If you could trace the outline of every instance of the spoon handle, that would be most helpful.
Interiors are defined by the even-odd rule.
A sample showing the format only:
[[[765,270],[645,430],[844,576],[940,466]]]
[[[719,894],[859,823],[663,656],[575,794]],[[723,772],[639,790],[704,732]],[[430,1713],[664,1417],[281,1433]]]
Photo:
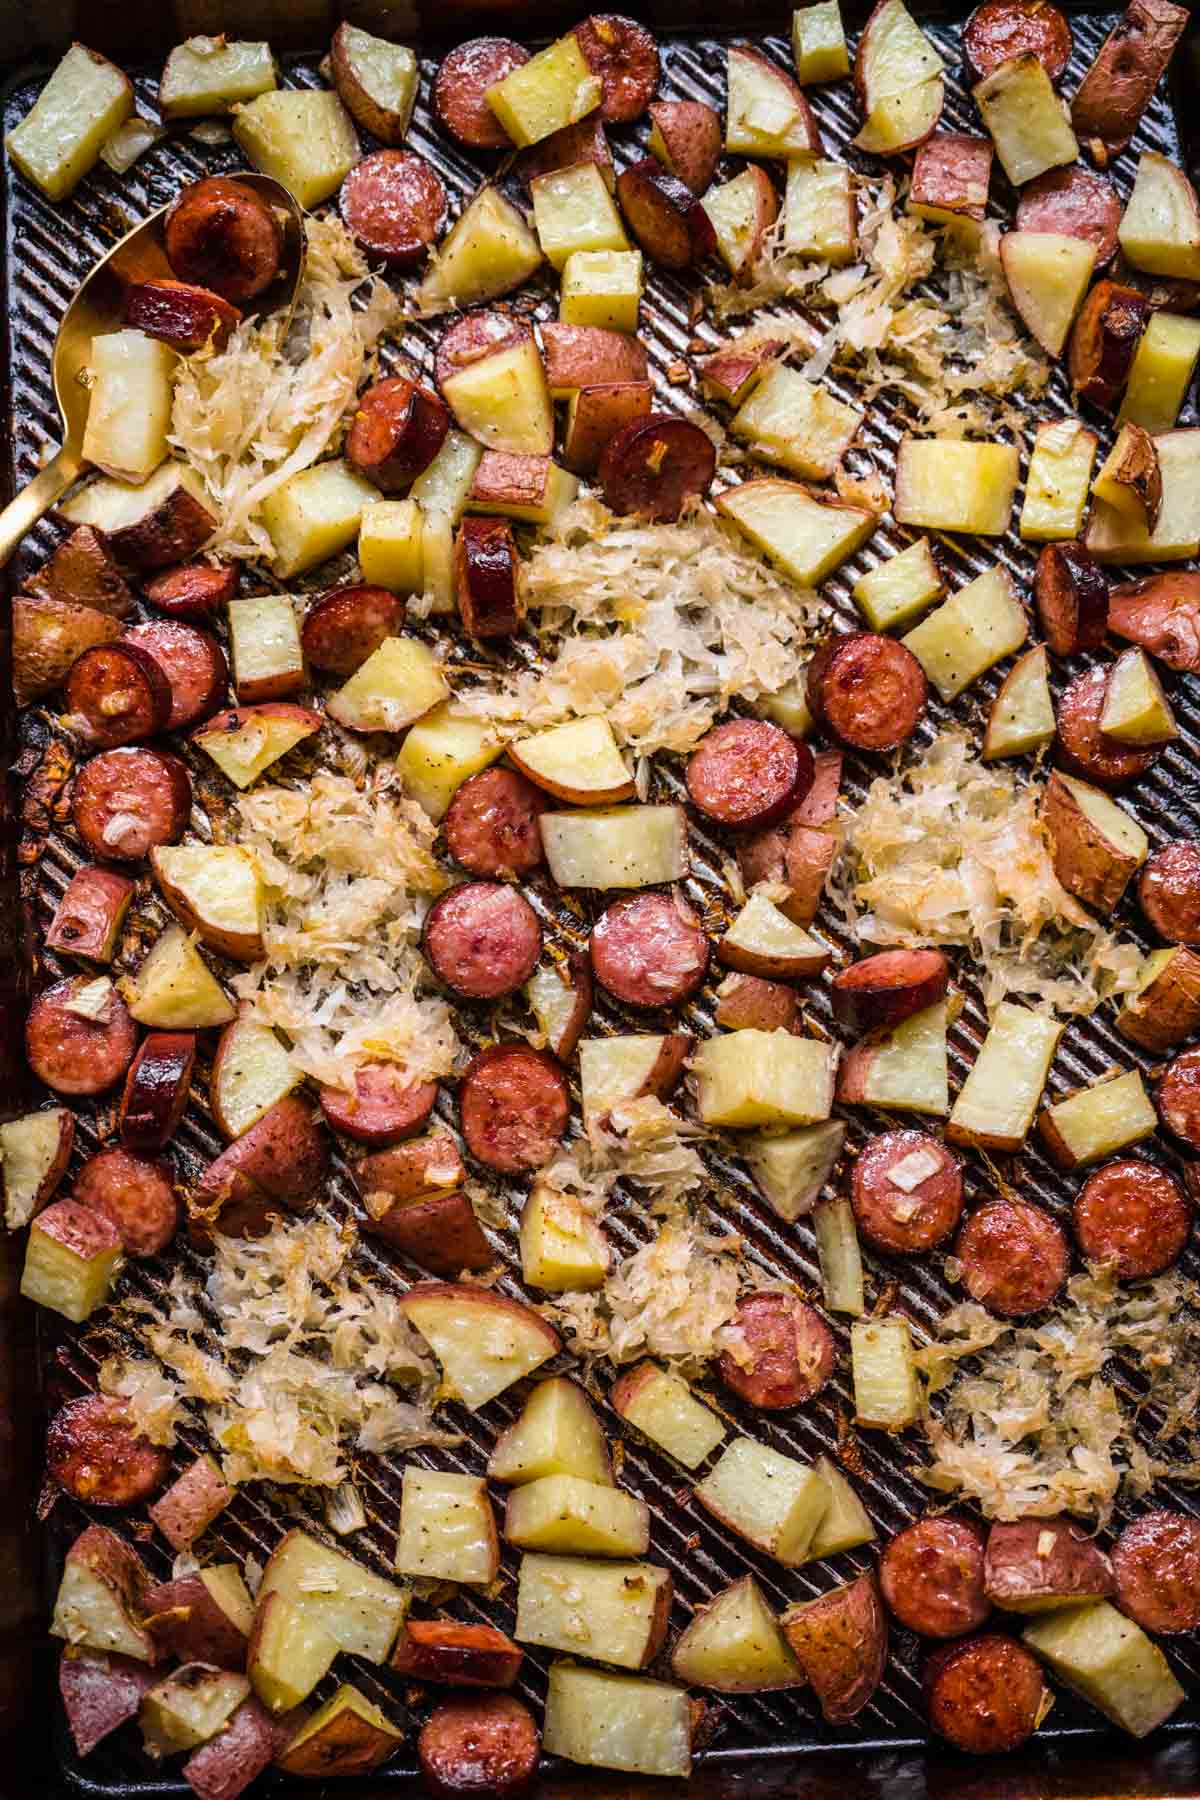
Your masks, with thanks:
[[[32,481],[28,483],[0,513],[0,567],[7,563],[23,537],[55,504],[77,478],[83,467],[82,457],[64,445]]]

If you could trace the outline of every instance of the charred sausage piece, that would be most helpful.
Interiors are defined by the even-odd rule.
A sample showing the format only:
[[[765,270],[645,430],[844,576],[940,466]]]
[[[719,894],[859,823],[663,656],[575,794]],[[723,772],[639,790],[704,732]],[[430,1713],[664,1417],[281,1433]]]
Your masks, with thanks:
[[[1158,1110],[1163,1123],[1171,1133],[1195,1150],[1200,1150],[1200,1050],[1192,1049],[1180,1054],[1170,1063],[1159,1084],[1157,1096]]]
[[[835,1021],[856,1037],[876,1029],[889,1029],[939,1001],[947,993],[950,967],[944,954],[934,949],[883,951],[855,963],[838,973],[831,982],[831,1007]]]
[[[681,899],[656,892],[627,896],[608,907],[592,929],[589,944],[592,971],[603,988],[616,999],[638,1009],[679,1006],[699,989],[707,973],[710,943],[694,913]]]
[[[1106,178],[1077,165],[1048,171],[1023,187],[1014,222],[1018,231],[1048,233],[1079,238],[1096,246],[1096,271],[1109,264],[1116,251],[1122,210],[1121,199]]]
[[[716,1023],[725,1029],[791,1030],[799,1019],[800,999],[794,989],[782,983],[735,971],[726,977],[717,990]]]
[[[1148,860],[1140,876],[1138,893],[1140,906],[1148,922],[1166,943],[1200,945],[1200,841],[1181,840],[1156,851]]]
[[[1115,635],[1132,641],[1173,669],[1200,674],[1200,572],[1183,570],[1161,573],[1111,590],[1107,627]]]
[[[194,623],[203,623],[218,615],[233,597],[237,586],[238,572],[235,565],[194,564],[178,564],[163,571],[145,584],[144,593],[151,603],[170,617]]]
[[[815,769],[812,751],[766,720],[730,720],[708,732],[688,761],[686,777],[689,794],[694,804],[713,822],[734,828],[764,828],[782,818],[803,800],[813,785]]]
[[[807,667],[807,699],[813,715],[830,735],[846,746],[864,751],[893,750],[911,738],[920,720],[927,698],[927,682],[919,660],[903,644],[878,634],[862,632],[830,637],[817,651]]]
[[[223,650],[214,637],[189,625],[170,620],[161,620],[134,626],[126,633],[125,644],[133,643],[147,652],[159,665],[169,685],[172,706],[166,727],[171,730],[183,729],[208,717],[221,706],[228,688],[228,667]]]
[[[651,261],[669,269],[681,270],[701,261],[715,249],[715,235],[709,216],[686,182],[667,172],[655,157],[647,157],[621,173],[616,182],[617,197],[626,222],[638,243]]]
[[[986,0],[971,15],[962,31],[962,51],[976,82],[981,80],[1001,64],[1019,56],[1032,55],[1041,62],[1052,82],[1057,82],[1066,67],[1072,48],[1072,33],[1064,15],[1046,0]]]
[[[954,1251],[963,1268],[962,1280],[970,1297],[1002,1317],[1017,1317],[1036,1312],[1050,1304],[1066,1282],[1069,1266],[1069,1248],[1063,1230],[1047,1212],[1032,1204],[1017,1200],[997,1199],[986,1203],[973,1213],[961,1230]]]
[[[540,1751],[540,1733],[532,1715],[522,1701],[507,1693],[485,1693],[447,1700],[437,1706],[419,1734],[417,1748],[422,1777],[431,1794],[445,1800],[456,1800],[462,1796],[486,1797],[490,1800],[509,1800],[527,1790],[536,1770]]]
[[[389,636],[397,635],[406,617],[405,599],[381,587],[359,583],[330,590],[318,598],[305,614],[301,634],[303,652],[307,660],[318,669],[346,676],[352,675]]]
[[[99,983],[82,974],[54,984],[35,998],[25,1022],[26,1058],[33,1073],[57,1093],[94,1096],[113,1086],[125,1073],[134,1055],[138,1030],[114,986],[98,993]]]
[[[987,1618],[990,1608],[984,1589],[985,1538],[982,1530],[965,1516],[945,1515],[920,1519],[894,1536],[882,1553],[879,1571],[880,1584],[887,1607],[903,1626],[925,1637],[952,1638],[977,1629]]]
[[[1125,1527],[1113,1549],[1112,1558],[1117,1587],[1117,1604],[1123,1612],[1145,1630],[1161,1634],[1173,1634],[1200,1628],[1200,1522],[1188,1515],[1157,1508]]]
[[[609,440],[599,460],[598,479],[606,504],[618,515],[639,517],[653,521],[676,521],[687,500],[707,494],[715,473],[716,459],[713,443],[698,425],[660,412],[627,424]]]
[[[104,752],[88,760],[76,776],[72,793],[72,819],[85,846],[98,858],[134,861],[145,857],[155,846],[176,842],[187,825],[192,803],[191,781],[183,761],[168,752],[141,748],[121,748]]]
[[[429,465],[442,446],[448,427],[448,411],[440,396],[407,377],[391,377],[374,384],[361,395],[346,440],[346,458],[384,493],[392,494],[406,489]]]
[[[440,122],[456,141],[472,149],[504,149],[512,141],[487,102],[486,92],[528,61],[529,53],[515,41],[498,37],[483,37],[467,41],[450,52],[440,65],[433,89],[433,103]]]
[[[471,516],[463,519],[458,528],[454,550],[456,599],[464,628],[473,639],[482,640],[510,636],[519,629],[525,611],[520,579],[520,562],[511,526],[505,519]]]
[[[90,1393],[65,1403],[51,1420],[47,1434],[47,1472],[61,1489],[83,1503],[108,1507],[132,1507],[144,1501],[162,1485],[170,1470],[170,1455],[139,1434],[129,1420],[127,1403],[123,1399]]]
[[[125,1149],[145,1154],[160,1150],[175,1133],[186,1107],[196,1058],[195,1033],[188,1032],[153,1031],[147,1034],[127,1074],[119,1118],[120,1138]]]
[[[620,15],[603,14],[590,16],[575,28],[575,35],[588,66],[602,82],[601,116],[609,123],[626,123],[638,118],[653,98],[659,81],[659,55],[655,40],[648,30],[631,18]]]
[[[1177,1260],[1187,1242],[1191,1225],[1191,1210],[1179,1186],[1166,1171],[1140,1159],[1124,1157],[1092,1172],[1074,1201],[1074,1228],[1081,1250],[1090,1263],[1114,1264],[1119,1279],[1138,1279],[1159,1274]],[[1196,1124],[1200,1126],[1200,1096],[1197,1096]]]
[[[163,1163],[116,1148],[102,1151],[85,1163],[77,1178],[72,1196],[77,1202],[107,1217],[116,1229],[128,1254],[137,1257],[157,1256],[174,1238],[179,1221],[177,1196],[170,1172]]]
[[[412,152],[386,148],[367,156],[350,171],[342,185],[339,202],[342,217],[353,238],[370,254],[396,266],[408,266],[420,260],[438,235],[446,214],[447,194],[439,176],[425,159]]]
[[[924,1679],[930,1726],[941,1736],[968,1754],[989,1755],[1015,1750],[1032,1736],[1044,1713],[1048,1694],[1037,1658],[1013,1638],[997,1634],[985,1634],[934,1652],[928,1662]]]
[[[409,1079],[397,1065],[377,1064],[357,1069],[353,1091],[324,1084],[319,1091],[320,1106],[330,1126],[356,1141],[380,1148],[399,1142],[421,1130],[428,1120],[438,1095],[437,1082]]]
[[[1133,287],[1103,279],[1091,289],[1073,325],[1068,350],[1068,365],[1071,384],[1079,398],[1090,401],[1103,411],[1113,410],[1127,382],[1134,356],[1151,310],[1147,297]]]
[[[563,1071],[551,1056],[525,1045],[500,1044],[483,1051],[471,1061],[458,1087],[461,1127],[468,1150],[480,1162],[501,1173],[520,1174],[541,1167],[551,1159],[566,1130],[570,1112],[569,1090]]]
[[[909,1255],[930,1249],[946,1240],[958,1225],[963,1205],[961,1164],[939,1140],[920,1130],[895,1130],[871,1139],[853,1165],[851,1202],[860,1233],[877,1249]]]
[[[1071,120],[1077,134],[1087,145],[1094,159],[1102,167],[1129,142],[1187,24],[1190,10],[1165,0],[1132,0],[1105,40],[1071,102]]]
[[[510,1687],[515,1680],[523,1660],[523,1651],[505,1633],[489,1625],[467,1624],[451,1619],[421,1620],[411,1619],[403,1626],[390,1659],[390,1668],[410,1680],[478,1687]]]
[[[228,177],[207,177],[184,189],[166,221],[163,241],[173,271],[182,281],[210,290],[233,305],[242,305],[260,295],[278,275],[283,251],[283,229],[269,205],[251,187]]]
[[[83,652],[71,667],[63,687],[73,728],[96,748],[113,748],[155,735],[166,727],[172,712],[172,689],[158,661],[140,645],[126,641],[95,646]]]
[[[210,347],[214,352],[223,349],[240,319],[238,309],[211,289],[164,279],[132,284],[126,292],[124,315],[126,325],[165,342],[181,353],[191,353]]]
[[[1034,581],[1034,595],[1040,625],[1048,647],[1056,655],[1067,657],[1082,651],[1100,649],[1105,642],[1109,596],[1107,579],[1099,565],[1080,543],[1049,543],[1039,552]]]
[[[109,869],[89,865],[76,872],[59,903],[45,937],[46,947],[61,954],[103,963],[112,962],[121,927],[135,891],[135,884],[127,877]]]
[[[792,1293],[765,1292],[748,1296],[740,1302],[731,1324],[743,1339],[737,1353],[728,1349],[720,1356],[719,1371],[722,1380],[747,1403],[764,1411],[795,1407],[813,1398],[828,1382],[836,1362],[836,1347],[831,1331],[816,1311]]]
[[[438,978],[463,998],[494,1000],[516,991],[531,976],[541,954],[542,934],[537,914],[520,894],[504,883],[477,881],[454,887],[435,902],[426,916],[422,942],[423,951]]]
[[[528,874],[544,860],[539,820],[546,805],[546,795],[516,770],[494,767],[477,772],[457,789],[445,816],[444,825],[448,853],[472,874],[485,877],[514,877]]]
[[[1145,773],[1156,761],[1162,747],[1140,750],[1102,734],[1100,723],[1110,669],[1099,665],[1082,672],[1063,691],[1057,712],[1055,760],[1060,767],[1085,781],[1106,789],[1117,789]]]

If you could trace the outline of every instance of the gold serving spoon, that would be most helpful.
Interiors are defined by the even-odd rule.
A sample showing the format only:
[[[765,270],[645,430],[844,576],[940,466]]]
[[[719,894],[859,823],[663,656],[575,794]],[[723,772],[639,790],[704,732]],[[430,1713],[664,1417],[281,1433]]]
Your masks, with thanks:
[[[173,200],[127,234],[86,276],[70,302],[57,330],[52,359],[53,381],[62,424],[62,445],[42,470],[0,512],[0,566],[6,563],[25,534],[52,508],[86,468],[82,447],[88,409],[87,371],[93,336],[122,328],[125,290],[131,283],[173,277],[163,249],[162,227]],[[253,189],[277,211],[285,235],[279,275],[255,302],[255,312],[285,311],[285,335],[295,304],[305,262],[304,216],[298,203],[282,184],[267,176],[238,171],[236,181]]]

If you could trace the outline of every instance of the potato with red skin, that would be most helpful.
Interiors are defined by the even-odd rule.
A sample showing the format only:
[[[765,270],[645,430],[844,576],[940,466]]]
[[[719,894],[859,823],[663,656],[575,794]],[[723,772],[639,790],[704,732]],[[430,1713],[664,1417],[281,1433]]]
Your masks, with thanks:
[[[501,1631],[487,1624],[467,1624],[455,1619],[440,1618],[432,1620],[410,1619],[402,1626],[390,1658],[390,1669],[409,1680],[468,1687],[511,1687],[519,1672],[524,1654],[520,1647]]]
[[[1073,325],[1068,346],[1068,367],[1071,384],[1077,396],[1105,411],[1112,411],[1124,390],[1140,340],[1151,311],[1146,296],[1134,288],[1105,279],[1095,284],[1086,298]]]
[[[567,430],[562,453],[563,463],[574,473],[588,475],[594,473],[609,441],[629,424],[647,419],[653,409],[654,393],[652,383],[639,381],[598,384],[577,389],[567,416]]]
[[[88,865],[75,873],[57,908],[45,935],[45,946],[63,955],[108,964],[114,957],[122,924],[135,891],[134,881],[114,870]]]
[[[235,1490],[225,1482],[213,1457],[204,1453],[195,1458],[148,1509],[149,1516],[174,1550],[181,1552],[188,1549],[231,1502]]]
[[[1200,572],[1182,569],[1162,572],[1113,588],[1109,597],[1107,626],[1110,633],[1136,643],[1171,669],[1200,674]]]
[[[800,998],[794,989],[780,982],[736,971],[725,978],[717,990],[716,1023],[725,1029],[791,1030],[797,1023],[800,1012]]]
[[[245,1669],[248,1637],[237,1621],[221,1606],[216,1585],[211,1590],[200,1574],[190,1574],[150,1587],[141,1606],[147,1630],[161,1654],[186,1662],[199,1661],[238,1672]]]
[[[1109,264],[1118,249],[1118,232],[1123,210],[1121,199],[1107,179],[1078,165],[1051,169],[1022,188],[1014,225],[1018,231],[1048,233],[1081,238],[1096,247],[1096,272]]]
[[[16,594],[12,602],[12,675],[14,698],[20,707],[60,686],[78,657],[90,648],[110,642],[121,635],[118,620],[97,609],[49,597]]]
[[[1085,1530],[1063,1518],[1036,1518],[993,1522],[989,1528],[985,1555],[984,1590],[994,1605],[1017,1614],[1037,1613],[1085,1600],[1111,1597],[1116,1586],[1109,1557]]]
[[[244,1701],[221,1731],[194,1750],[183,1767],[183,1775],[199,1800],[234,1800],[266,1769],[282,1746],[280,1726],[253,1697]]]
[[[611,191],[616,187],[612,156],[601,116],[597,111],[563,127],[538,142],[522,150],[517,160],[517,172],[527,187],[541,175],[552,173],[583,163],[593,163]]]
[[[748,1296],[740,1302],[731,1323],[743,1335],[744,1347],[736,1357],[732,1350],[723,1351],[718,1364],[722,1380],[749,1404],[762,1410],[790,1409],[814,1397],[829,1380],[836,1362],[836,1345],[821,1315],[791,1292],[765,1292]]]
[[[133,594],[103,532],[89,524],[76,527],[58,546],[48,560],[23,584],[27,596],[95,610],[116,619],[124,618],[133,606]]]
[[[655,154],[665,154],[665,165],[670,173],[676,176],[698,197],[711,185],[721,155],[722,133],[720,117],[712,107],[700,101],[657,101],[649,107],[650,120],[663,149]]]
[[[883,1550],[879,1570],[882,1595],[892,1615],[906,1628],[926,1637],[951,1638],[979,1628],[990,1610],[984,1587],[985,1541],[982,1529],[966,1516],[947,1514],[919,1519],[895,1535]]]
[[[59,1690],[77,1755],[85,1758],[95,1747],[123,1724],[136,1717],[144,1694],[158,1679],[157,1673],[146,1664],[126,1656],[112,1655],[68,1645],[63,1648],[58,1675]]]
[[[381,1193],[368,1193],[364,1199],[370,1220],[362,1229],[387,1243],[432,1276],[454,1282],[465,1272],[483,1272],[496,1261],[467,1194],[460,1191],[435,1193],[414,1200],[392,1199]]]
[[[1132,0],[1105,40],[1079,86],[1071,103],[1072,126],[1102,168],[1129,143],[1190,16],[1188,9],[1165,0]]]
[[[779,1620],[786,1637],[812,1687],[827,1723],[842,1724],[856,1716],[869,1702],[881,1681],[888,1651],[888,1624],[874,1571],[867,1571],[848,1583],[827,1592],[815,1600],[790,1607]]]
[[[268,1229],[271,1214],[307,1212],[315,1202],[326,1175],[328,1156],[327,1142],[315,1123],[310,1103],[293,1093],[276,1103],[238,1139],[228,1146],[209,1166],[198,1183],[189,1207],[195,1235],[203,1245],[210,1229],[232,1236],[259,1236]]]
[[[556,399],[578,388],[615,383],[645,382],[648,378],[648,362],[645,348],[629,335],[600,327],[580,326],[558,321],[548,321],[539,326],[548,387]]]

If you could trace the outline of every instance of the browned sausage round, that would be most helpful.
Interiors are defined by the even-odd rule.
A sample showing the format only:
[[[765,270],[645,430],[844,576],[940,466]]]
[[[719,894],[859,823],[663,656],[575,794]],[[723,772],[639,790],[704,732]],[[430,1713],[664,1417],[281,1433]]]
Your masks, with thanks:
[[[1117,1587],[1117,1604],[1126,1615],[1148,1631],[1168,1635],[1200,1628],[1200,1520],[1162,1508],[1143,1515],[1124,1529],[1111,1552]]]
[[[991,1611],[984,1589],[985,1536],[980,1527],[964,1516],[946,1515],[920,1519],[898,1533],[884,1548],[879,1567],[880,1584],[887,1607],[902,1625],[922,1636],[951,1639],[978,1628]]]
[[[591,930],[589,949],[593,974],[607,992],[627,1005],[641,1009],[680,1005],[701,987],[708,969],[709,943],[698,919],[688,906],[675,896],[651,892],[624,897],[607,908]]]
[[[598,478],[605,502],[616,514],[637,516],[653,521],[672,521],[678,518],[687,500],[707,493],[716,471],[715,447],[700,426],[668,414],[656,413],[644,419],[633,420],[609,439],[600,458]]]
[[[422,1777],[432,1794],[452,1800],[459,1796],[472,1796],[494,1800],[509,1800],[525,1791],[535,1775],[540,1751],[540,1733],[532,1715],[523,1703],[509,1693],[483,1693],[449,1699],[439,1704],[419,1733],[417,1748]]]
[[[551,1159],[568,1126],[570,1110],[569,1090],[562,1069],[553,1058],[526,1045],[500,1044],[478,1053],[466,1070],[459,1085],[459,1103],[462,1132],[467,1148],[477,1160],[502,1173],[520,1174],[540,1167]]]
[[[1139,750],[1104,735],[1099,727],[1110,671],[1105,665],[1087,669],[1072,681],[1061,695],[1056,720],[1057,740],[1054,760],[1067,772],[1103,788],[1115,789],[1144,774],[1157,760],[1160,749]]]
[[[1157,851],[1149,858],[1140,876],[1138,892],[1140,906],[1149,924],[1167,943],[1200,945],[1200,841],[1180,840]]]
[[[639,117],[653,98],[659,81],[659,56],[656,43],[651,33],[633,19],[621,15],[604,14],[590,16],[575,27],[575,35],[589,68],[602,82],[601,116],[608,122],[625,123]]]
[[[122,1144],[128,1151],[148,1153],[160,1150],[174,1134],[186,1107],[196,1056],[196,1041],[194,1032],[151,1031],[147,1034],[128,1072],[121,1102],[119,1127]]]
[[[1047,644],[1055,655],[1066,656],[1102,647],[1106,638],[1108,602],[1108,582],[1101,568],[1082,545],[1075,543],[1050,543],[1039,552],[1034,581],[1034,594],[1040,625]]]
[[[709,216],[688,185],[665,170],[655,157],[646,157],[621,173],[615,187],[623,215],[635,239],[651,261],[672,270],[681,270],[701,261],[715,249],[716,238]]]
[[[1200,1150],[1200,1049],[1191,1049],[1180,1054],[1168,1066],[1159,1084],[1157,1098],[1158,1109],[1163,1123],[1173,1134],[1194,1149]]]
[[[986,0],[971,15],[962,31],[962,52],[976,80],[981,80],[1004,62],[1025,54],[1037,57],[1053,83],[1061,77],[1072,51],[1072,32],[1063,14],[1046,0]],[[1047,226],[1035,229],[1050,230],[1058,228]]]
[[[853,1164],[851,1200],[860,1233],[878,1249],[906,1254],[929,1250],[944,1241],[958,1225],[963,1205],[961,1164],[939,1140],[920,1130],[898,1130],[880,1134],[868,1143]]]
[[[836,1346],[831,1332],[816,1310],[789,1292],[764,1292],[748,1296],[740,1302],[730,1326],[741,1335],[740,1345],[723,1351],[718,1364],[721,1379],[749,1404],[765,1411],[795,1407],[814,1397],[828,1382],[836,1363]]]
[[[454,545],[455,591],[459,613],[466,633],[479,641],[512,635],[521,625],[524,609],[520,578],[520,561],[511,525],[502,518],[468,516],[460,522]]]
[[[176,842],[187,825],[192,803],[191,780],[181,760],[168,752],[143,748],[117,748],[90,758],[76,774],[72,795],[72,822],[86,846],[98,859],[135,861],[144,857],[156,846]]]
[[[427,468],[442,446],[448,427],[448,410],[439,396],[411,379],[397,376],[376,383],[360,395],[344,448],[349,461],[385,494],[397,493],[408,487]]]
[[[518,346],[533,335],[529,326],[513,316],[494,310],[478,309],[462,315],[442,336],[435,355],[435,379],[440,389],[454,376],[484,358]]]
[[[172,689],[158,661],[139,645],[123,641],[93,647],[83,652],[72,665],[64,684],[65,700],[77,731],[97,748],[109,748],[131,743],[165,730],[172,711]]]
[[[172,620],[158,620],[132,627],[126,632],[124,642],[136,644],[155,659],[167,680],[171,695],[171,709],[166,728],[173,730],[182,729],[209,717],[222,703],[228,688],[228,667],[223,650],[214,637],[189,625]]]
[[[1109,629],[1116,635],[1134,642],[1173,669],[1200,674],[1200,570],[1171,570],[1114,588],[1110,594]]]
[[[426,1124],[438,1096],[437,1082],[410,1079],[395,1065],[381,1064],[362,1067],[356,1072],[354,1091],[323,1084],[319,1091],[319,1102],[330,1125],[350,1138],[375,1147],[386,1147],[414,1134]]]
[[[447,849],[455,861],[475,875],[487,877],[517,876],[530,873],[544,859],[539,822],[547,800],[536,786],[516,770],[492,766],[468,778],[456,791],[444,819]]]
[[[529,60],[529,53],[515,41],[497,37],[485,37],[468,40],[451,51],[440,65],[433,89],[433,103],[441,123],[453,138],[472,149],[504,149],[512,141],[487,102],[486,91]]]
[[[1075,320],[1068,346],[1067,359],[1070,382],[1077,395],[1104,410],[1113,410],[1128,378],[1131,365],[1151,310],[1147,297],[1134,288],[1105,279],[1094,284]]]
[[[1017,230],[1076,237],[1092,243],[1096,249],[1096,270],[1106,266],[1116,252],[1123,203],[1107,178],[1077,164],[1071,167],[1052,169],[1022,188],[1015,220]]]
[[[1059,1224],[1040,1207],[1019,1200],[995,1199],[978,1208],[962,1228],[954,1249],[963,1269],[962,1282],[972,1298],[1000,1316],[1015,1317],[1035,1312],[1050,1304],[1065,1283],[1069,1266],[1069,1244]]]
[[[346,676],[353,674],[387,638],[398,634],[407,613],[404,598],[378,586],[357,583],[330,590],[316,599],[305,615],[301,632],[303,654],[316,668]]]
[[[240,318],[238,310],[219,294],[199,286],[164,279],[132,284],[126,292],[124,314],[125,325],[165,342],[178,351],[187,354],[210,347],[214,352],[223,349]]]
[[[493,1000],[516,991],[531,976],[541,954],[542,934],[538,916],[521,894],[503,883],[478,881],[455,886],[432,905],[425,919],[422,948],[437,977],[462,997]]]
[[[170,1454],[139,1434],[129,1420],[126,1400],[90,1393],[65,1403],[51,1420],[47,1434],[47,1471],[54,1481],[77,1500],[96,1506],[134,1506],[147,1499],[162,1485],[170,1470]]]
[[[811,750],[768,721],[735,719],[711,729],[688,760],[686,779],[691,800],[710,820],[734,828],[763,828],[776,822],[804,799],[814,783],[814,761]]]
[[[1137,1158],[1122,1158],[1097,1169],[1088,1178],[1074,1201],[1074,1228],[1082,1253],[1091,1263],[1114,1263],[1120,1279],[1138,1279],[1159,1274],[1177,1260],[1189,1237],[1192,1211],[1178,1185],[1165,1170]]]
[[[783,983],[735,971],[725,978],[717,991],[716,1023],[724,1029],[791,1030],[796,1024],[800,1009],[800,999],[795,990]]]
[[[102,1151],[85,1163],[77,1176],[72,1196],[77,1202],[107,1217],[117,1230],[127,1253],[138,1258],[158,1255],[173,1239],[179,1224],[178,1200],[168,1167],[161,1162],[132,1154],[128,1150],[115,1148]]]
[[[838,1025],[857,1036],[871,1030],[889,1029],[939,1001],[946,993],[949,980],[949,965],[943,953],[932,949],[883,951],[863,959],[838,972],[831,984],[830,997],[833,1016]]]
[[[283,249],[282,227],[270,207],[254,190],[230,177],[207,177],[185,188],[165,222],[164,241],[167,257],[176,275],[183,281],[211,290],[236,306],[252,300],[268,287],[279,271]]]
[[[397,266],[406,266],[420,260],[439,233],[445,216],[448,198],[441,179],[426,160],[413,152],[384,148],[364,158],[349,172],[340,190],[339,205],[345,225],[357,242],[369,253]]]
[[[201,623],[218,615],[235,593],[238,576],[236,565],[178,564],[167,569],[145,584],[144,592],[151,603],[172,618]]]
[[[1011,1637],[988,1633],[934,1652],[929,1659],[924,1678],[930,1725],[941,1736],[966,1753],[988,1755],[1015,1750],[1033,1734],[1044,1712],[1048,1692],[1036,1657]]]
[[[863,632],[832,636],[819,648],[809,663],[806,689],[809,708],[822,727],[839,742],[862,751],[891,751],[908,740],[918,725],[927,699],[927,682],[920,662],[903,644],[879,634]]]
[[[94,986],[91,976],[79,975],[54,984],[36,997],[28,1013],[25,1029],[26,1057],[34,1074],[57,1093],[82,1095],[100,1094],[115,1084],[124,1074],[134,1055],[138,1030],[114,986],[107,994],[99,1017],[86,1016],[70,1009],[85,988]]]

